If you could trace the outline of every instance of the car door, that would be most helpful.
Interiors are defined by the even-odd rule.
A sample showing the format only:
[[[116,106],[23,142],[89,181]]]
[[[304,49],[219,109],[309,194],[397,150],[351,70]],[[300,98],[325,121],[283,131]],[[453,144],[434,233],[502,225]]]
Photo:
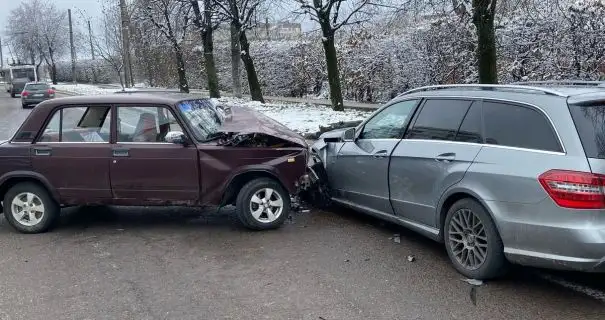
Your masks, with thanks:
[[[394,213],[389,201],[388,176],[388,170],[389,158],[393,150],[402,138],[405,127],[419,100],[406,100],[393,103],[386,107],[369,119],[361,128],[355,141],[345,143],[339,150],[334,161],[328,169],[330,185],[335,192],[334,197],[336,201],[344,201],[355,205],[388,214]]]
[[[68,106],[60,108],[54,112],[38,139],[32,145],[32,162],[34,170],[44,176],[58,192],[62,203],[67,204],[106,202],[111,201],[112,197],[109,179],[109,166],[111,150],[110,139],[111,106]]]
[[[391,194],[391,201],[395,214],[401,217],[426,226],[435,227],[437,222],[436,213],[436,207],[440,197],[447,188],[460,181],[481,149],[483,140],[481,133],[482,106],[480,101],[474,102],[467,99],[427,99],[421,108],[403,139],[393,152],[389,170],[389,187]]]
[[[193,143],[187,145],[171,143],[165,139],[169,132],[178,132],[186,134],[170,109],[165,106],[151,106],[121,105],[116,107],[116,130],[115,141],[111,153],[112,159],[110,168],[111,186],[116,202],[125,204],[154,203],[169,203],[182,204],[191,203],[199,200],[200,179],[197,149]]]

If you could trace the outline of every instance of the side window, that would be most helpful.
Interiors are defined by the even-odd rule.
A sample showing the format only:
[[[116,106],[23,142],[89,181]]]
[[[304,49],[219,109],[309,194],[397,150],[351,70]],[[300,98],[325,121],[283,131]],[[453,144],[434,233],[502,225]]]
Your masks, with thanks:
[[[487,144],[524,148],[549,151],[561,151],[561,147],[551,126],[546,117],[539,112],[528,107],[524,107],[500,102],[484,102],[484,108],[485,136]]]
[[[108,106],[95,106],[93,107],[71,107],[63,108],[55,112],[43,132],[39,142],[109,142],[110,136],[109,130],[103,130],[104,127],[109,127],[111,119],[111,108]]]
[[[468,111],[458,131],[454,140],[462,142],[479,143],[483,143],[482,128],[482,112],[481,103],[475,102]]]
[[[362,132],[359,138],[362,139],[400,139],[403,133],[406,120],[411,114],[417,104],[418,100],[406,100],[394,104],[386,108],[372,118],[365,124]]]
[[[168,132],[184,132],[171,111],[165,107],[148,107],[122,106],[118,108],[118,142],[134,142],[157,143],[167,142],[165,138]]]
[[[445,140],[454,141],[459,128],[464,117],[473,101],[446,99],[429,99],[424,104],[412,128],[407,133],[405,138],[409,139],[440,140]]]

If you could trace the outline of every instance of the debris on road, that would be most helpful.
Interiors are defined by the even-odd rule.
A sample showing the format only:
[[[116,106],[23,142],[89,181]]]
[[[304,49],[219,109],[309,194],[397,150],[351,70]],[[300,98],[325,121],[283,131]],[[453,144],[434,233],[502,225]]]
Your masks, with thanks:
[[[393,239],[394,242],[397,243],[401,243],[400,234],[394,234]]]
[[[407,258],[408,262],[414,262],[416,260],[414,256],[410,255],[408,255]]]
[[[471,285],[476,286],[481,286],[483,285],[483,281],[482,280],[472,279],[463,279],[462,281],[466,282]]]

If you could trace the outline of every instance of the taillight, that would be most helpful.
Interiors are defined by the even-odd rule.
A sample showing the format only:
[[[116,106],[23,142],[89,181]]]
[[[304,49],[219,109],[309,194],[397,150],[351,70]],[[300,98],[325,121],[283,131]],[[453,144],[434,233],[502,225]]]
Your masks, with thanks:
[[[605,181],[605,175],[582,172],[562,170],[551,170],[542,174],[538,177],[539,181],[545,190],[557,205],[567,208],[580,209],[601,209],[605,208],[605,195],[604,191]]]
[[[21,94],[22,97],[27,97],[29,94],[29,92],[25,91],[24,90]]]
[[[51,89],[48,89],[47,93],[50,95],[51,95],[55,94],[55,90]]]

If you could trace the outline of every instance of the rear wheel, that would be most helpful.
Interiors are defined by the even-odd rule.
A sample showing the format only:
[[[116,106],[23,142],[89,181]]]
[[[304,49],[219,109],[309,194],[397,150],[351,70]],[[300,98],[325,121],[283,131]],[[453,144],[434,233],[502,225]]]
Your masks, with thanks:
[[[503,250],[503,244],[496,227],[488,213],[480,203],[471,199],[462,199],[453,204],[448,211],[444,227],[444,237],[446,249],[449,257],[457,271],[469,278],[483,280],[499,277],[506,272],[507,263]]]
[[[11,92],[11,98],[15,98],[16,97],[16,93]]]
[[[272,179],[266,178],[260,178],[251,181],[244,186],[239,193],[236,202],[236,209],[238,217],[242,224],[246,227],[253,230],[266,230],[279,228],[286,220],[290,212],[290,200],[289,193],[285,191],[279,183]]]
[[[40,233],[48,231],[55,225],[59,218],[60,214],[60,208],[45,189],[37,184],[29,182],[24,182],[13,186],[6,194],[3,202],[5,218],[13,228],[22,233]]]

